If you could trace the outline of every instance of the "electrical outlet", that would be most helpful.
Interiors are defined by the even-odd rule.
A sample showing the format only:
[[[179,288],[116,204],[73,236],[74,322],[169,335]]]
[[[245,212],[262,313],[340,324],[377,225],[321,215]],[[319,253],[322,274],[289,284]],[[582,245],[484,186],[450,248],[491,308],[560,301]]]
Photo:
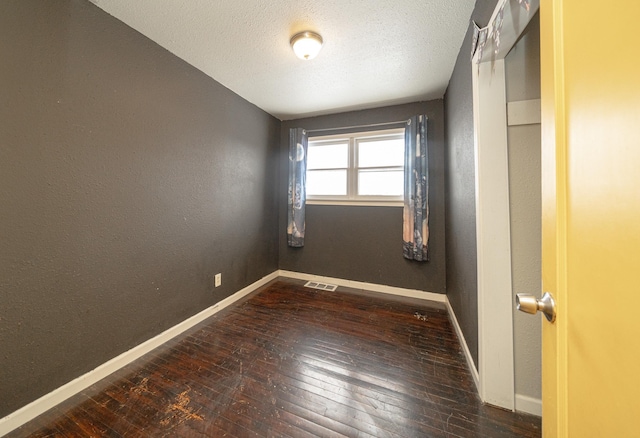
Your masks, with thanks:
[[[215,287],[217,287],[221,286],[221,279],[222,275],[223,274],[219,273],[215,275]]]

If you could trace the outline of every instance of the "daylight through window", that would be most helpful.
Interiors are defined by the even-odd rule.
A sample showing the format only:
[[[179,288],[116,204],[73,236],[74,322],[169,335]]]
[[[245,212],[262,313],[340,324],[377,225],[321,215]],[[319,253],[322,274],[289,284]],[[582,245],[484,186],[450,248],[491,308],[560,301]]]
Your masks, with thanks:
[[[306,185],[307,202],[312,203],[334,204],[347,203],[390,203],[400,205],[402,201],[404,185],[404,128],[380,131],[309,138],[308,147]]]

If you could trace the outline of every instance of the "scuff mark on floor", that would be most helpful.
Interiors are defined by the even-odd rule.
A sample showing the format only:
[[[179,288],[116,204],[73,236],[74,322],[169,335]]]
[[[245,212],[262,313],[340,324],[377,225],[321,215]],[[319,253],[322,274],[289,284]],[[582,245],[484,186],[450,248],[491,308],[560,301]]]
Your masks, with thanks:
[[[415,315],[415,318],[421,321],[427,321],[427,316],[418,312],[415,312],[414,317]]]
[[[148,377],[144,377],[137,385],[132,388],[132,392],[139,395],[146,392],[147,393],[154,394],[154,392],[150,391],[147,386],[149,379]]]
[[[203,421],[204,418],[188,406],[191,400],[188,394],[192,389],[188,389],[177,395],[173,403],[168,406],[165,413],[172,413],[169,417],[163,419],[159,422],[164,426],[174,423],[178,424],[188,420],[194,420]]]

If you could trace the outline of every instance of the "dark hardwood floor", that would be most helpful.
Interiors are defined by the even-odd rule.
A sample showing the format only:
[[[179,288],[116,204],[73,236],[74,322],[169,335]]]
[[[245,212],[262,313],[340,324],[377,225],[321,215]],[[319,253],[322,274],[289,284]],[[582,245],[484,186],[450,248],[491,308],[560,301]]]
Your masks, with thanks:
[[[504,411],[480,403],[457,338],[443,306],[417,300],[399,299],[340,288],[336,292],[318,291],[302,287],[303,281],[279,279],[219,313],[181,337],[172,341],[11,433],[10,437],[104,436],[113,437],[340,437],[540,437],[542,424],[537,417]]]

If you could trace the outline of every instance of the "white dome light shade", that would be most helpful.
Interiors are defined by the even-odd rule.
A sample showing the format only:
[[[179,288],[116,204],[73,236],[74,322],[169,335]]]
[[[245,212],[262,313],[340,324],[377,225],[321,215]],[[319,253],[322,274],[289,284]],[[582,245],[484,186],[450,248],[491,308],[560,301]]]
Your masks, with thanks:
[[[318,54],[323,44],[322,37],[318,34],[309,31],[305,31],[297,34],[292,37],[290,41],[293,50],[297,57],[304,60],[309,60],[315,58]]]

